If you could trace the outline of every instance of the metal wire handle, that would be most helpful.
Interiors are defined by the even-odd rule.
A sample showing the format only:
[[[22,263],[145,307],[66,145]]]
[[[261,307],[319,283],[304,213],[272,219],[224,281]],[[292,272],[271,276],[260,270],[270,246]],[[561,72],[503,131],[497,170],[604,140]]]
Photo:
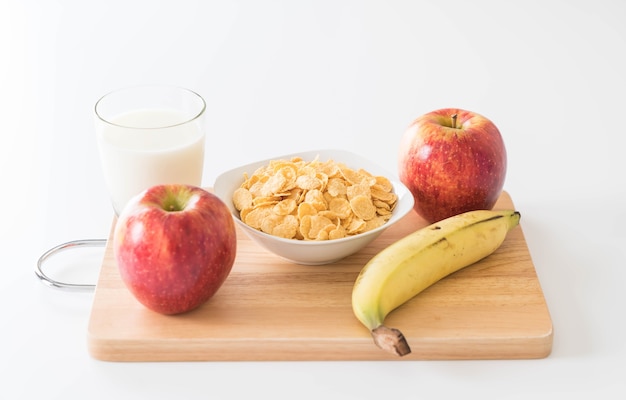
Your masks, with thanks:
[[[39,259],[36,266],[35,271],[36,274],[43,283],[53,288],[69,291],[78,292],[85,292],[94,291],[96,284],[82,284],[66,283],[54,280],[46,275],[43,271],[43,266],[46,260],[55,255],[63,251],[78,247],[106,247],[107,239],[84,239],[67,242],[56,246],[43,253]]]

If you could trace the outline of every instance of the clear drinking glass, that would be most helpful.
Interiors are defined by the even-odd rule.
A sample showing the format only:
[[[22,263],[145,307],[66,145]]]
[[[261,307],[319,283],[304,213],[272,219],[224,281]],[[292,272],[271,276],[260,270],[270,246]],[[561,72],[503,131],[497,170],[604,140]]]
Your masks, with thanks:
[[[136,86],[113,91],[103,96],[95,104],[95,127],[102,170],[115,213],[119,215],[129,200],[144,190],[154,185],[178,183],[201,186],[204,163],[205,132],[204,127],[205,101],[199,94],[184,88],[168,86]],[[84,239],[64,243],[47,250],[38,260],[35,272],[42,282],[54,288],[75,291],[92,291],[96,286],[92,284],[78,284],[61,282],[53,279],[44,273],[43,266],[47,258],[66,250],[82,247],[104,247],[107,239]]]
[[[184,88],[165,86],[138,86],[118,90],[107,94],[98,100],[95,106],[95,124],[100,158],[105,180],[115,213],[119,215],[130,198],[151,186],[159,184],[181,183],[201,186],[204,158],[205,133],[203,124],[206,105],[202,97],[196,93]]]

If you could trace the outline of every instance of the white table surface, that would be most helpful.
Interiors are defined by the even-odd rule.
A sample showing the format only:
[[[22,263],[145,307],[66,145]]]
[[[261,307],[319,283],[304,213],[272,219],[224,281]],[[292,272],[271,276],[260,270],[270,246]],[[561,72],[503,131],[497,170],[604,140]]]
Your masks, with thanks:
[[[496,399],[625,398],[626,276],[626,196],[625,111],[626,75],[626,2],[602,0],[584,1],[155,1],[3,0],[0,4],[0,128],[3,140],[0,146],[2,278],[0,282],[0,398],[93,398],[286,398],[449,398],[454,395]],[[541,360],[467,361],[110,363],[91,359],[86,346],[86,331],[93,294],[61,292],[42,285],[32,272],[40,253],[59,243],[75,239],[107,237],[113,216],[101,174],[93,130],[92,107],[99,96],[115,88],[141,83],[168,83],[187,87],[202,93],[208,104],[208,134],[204,184],[210,186],[221,171],[259,158],[324,147],[351,149],[395,171],[398,140],[411,119],[434,109],[451,106],[480,112],[498,124],[508,149],[509,165],[506,187],[522,214],[522,225],[554,322],[553,354]],[[96,282],[101,249],[64,260],[50,273],[67,280]]]

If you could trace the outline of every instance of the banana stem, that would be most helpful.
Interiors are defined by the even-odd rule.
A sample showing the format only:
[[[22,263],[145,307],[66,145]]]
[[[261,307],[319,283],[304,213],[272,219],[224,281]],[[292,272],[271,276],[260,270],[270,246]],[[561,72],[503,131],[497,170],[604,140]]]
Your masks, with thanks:
[[[383,325],[382,325],[370,331],[376,345],[380,348],[397,356],[403,356],[410,353],[411,350],[403,334],[397,329],[393,328],[389,328]]]

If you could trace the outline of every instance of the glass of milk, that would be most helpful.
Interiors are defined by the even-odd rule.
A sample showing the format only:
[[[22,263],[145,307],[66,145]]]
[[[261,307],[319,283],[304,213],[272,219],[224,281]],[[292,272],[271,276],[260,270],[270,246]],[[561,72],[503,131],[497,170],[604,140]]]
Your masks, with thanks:
[[[153,185],[179,183],[201,186],[204,161],[205,132],[203,127],[206,104],[203,98],[193,91],[179,87],[163,86],[136,86],[113,91],[100,98],[95,105],[95,121],[98,146],[102,168],[115,213],[119,215],[128,201],[134,196]]]
[[[180,183],[201,186],[204,160],[205,131],[203,126],[206,104],[202,97],[194,92],[183,88],[164,86],[138,86],[118,90],[107,94],[98,100],[95,106],[95,123],[102,168],[115,213],[119,215],[129,199],[146,189],[157,184]],[[72,291],[93,291],[96,285],[64,282],[52,278],[44,272],[44,265],[53,256],[71,249],[86,247],[106,247],[107,239],[87,239],[67,242],[56,246],[43,253],[36,264],[35,272],[44,284],[54,288]]]

